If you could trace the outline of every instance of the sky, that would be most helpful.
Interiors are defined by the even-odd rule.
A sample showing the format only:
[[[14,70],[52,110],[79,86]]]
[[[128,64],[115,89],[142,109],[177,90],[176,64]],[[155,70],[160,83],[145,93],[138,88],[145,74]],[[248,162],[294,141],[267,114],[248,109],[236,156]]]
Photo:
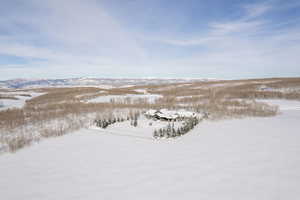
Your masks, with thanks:
[[[227,79],[300,76],[300,0],[294,0],[168,0],[32,0],[0,0],[0,80],[20,78],[65,78],[78,77],[141,78],[147,77],[170,78],[214,78]]]

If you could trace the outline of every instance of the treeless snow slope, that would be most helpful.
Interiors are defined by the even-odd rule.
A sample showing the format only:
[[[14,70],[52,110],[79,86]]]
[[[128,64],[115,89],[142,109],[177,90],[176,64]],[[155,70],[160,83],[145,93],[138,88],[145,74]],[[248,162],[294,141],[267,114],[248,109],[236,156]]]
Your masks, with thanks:
[[[23,92],[20,94],[26,94],[31,95],[30,97],[26,96],[17,95],[13,96],[19,99],[13,100],[15,99],[0,99],[0,105],[3,105],[3,107],[0,106],[0,111],[9,109],[10,108],[21,108],[26,104],[26,100],[29,100],[33,98],[41,95],[45,93],[28,92]],[[7,93],[3,93],[4,95],[8,94],[12,94],[15,92],[11,92]]]
[[[115,135],[94,130],[84,130],[62,137],[47,140],[20,151],[15,154],[5,154],[0,157],[0,189],[1,199],[21,199],[25,200],[44,199],[73,199],[195,199],[250,200],[296,199],[300,199],[300,143],[300,133],[299,129],[300,117],[300,110],[283,110],[281,115],[271,118],[251,118],[247,119],[200,123],[191,133],[178,139],[156,141]]]

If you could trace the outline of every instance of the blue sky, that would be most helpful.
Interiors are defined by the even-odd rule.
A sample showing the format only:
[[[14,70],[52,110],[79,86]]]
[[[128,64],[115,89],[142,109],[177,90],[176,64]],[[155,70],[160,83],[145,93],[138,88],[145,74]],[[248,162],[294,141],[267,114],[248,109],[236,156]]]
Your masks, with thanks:
[[[261,1],[249,0],[184,0],[180,1],[166,0],[90,0],[83,1],[75,0],[11,0],[7,1],[2,0],[0,8],[0,80],[16,78],[47,78],[90,77],[162,77],[223,78],[228,79],[261,77],[300,76],[300,2],[296,0],[265,0]]]

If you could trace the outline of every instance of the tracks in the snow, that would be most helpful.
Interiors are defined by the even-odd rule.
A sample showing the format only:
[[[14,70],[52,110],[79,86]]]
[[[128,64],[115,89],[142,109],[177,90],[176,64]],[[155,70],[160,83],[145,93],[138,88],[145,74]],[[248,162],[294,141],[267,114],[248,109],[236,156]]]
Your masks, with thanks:
[[[118,136],[120,136],[134,138],[146,140],[153,140],[151,141],[155,140],[151,137],[140,136],[127,134],[117,132],[113,131],[111,131],[104,129],[93,129],[99,131],[100,131],[104,133],[104,132],[110,134]]]

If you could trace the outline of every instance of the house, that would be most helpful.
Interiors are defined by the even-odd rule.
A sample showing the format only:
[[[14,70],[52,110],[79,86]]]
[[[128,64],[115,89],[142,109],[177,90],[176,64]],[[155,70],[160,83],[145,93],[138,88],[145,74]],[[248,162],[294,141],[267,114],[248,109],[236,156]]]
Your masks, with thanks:
[[[182,120],[186,118],[196,117],[198,116],[196,113],[188,111],[183,110],[175,111],[164,109],[159,110],[155,110],[151,109],[146,112],[145,115],[147,118],[151,118],[159,120],[171,121]]]

